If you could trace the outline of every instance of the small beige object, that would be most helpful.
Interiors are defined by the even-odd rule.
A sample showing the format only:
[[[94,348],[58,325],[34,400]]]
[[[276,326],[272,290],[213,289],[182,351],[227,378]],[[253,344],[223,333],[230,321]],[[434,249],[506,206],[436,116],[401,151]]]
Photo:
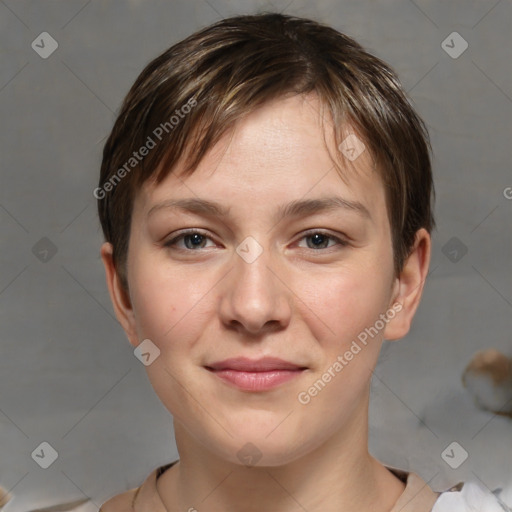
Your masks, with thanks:
[[[492,412],[496,414],[512,417],[512,359],[495,349],[487,349],[476,353],[464,371],[462,378],[462,382],[472,395],[478,407]]]
[[[7,492],[4,488],[0,487],[0,510],[9,502],[12,497],[11,495],[7,493]]]

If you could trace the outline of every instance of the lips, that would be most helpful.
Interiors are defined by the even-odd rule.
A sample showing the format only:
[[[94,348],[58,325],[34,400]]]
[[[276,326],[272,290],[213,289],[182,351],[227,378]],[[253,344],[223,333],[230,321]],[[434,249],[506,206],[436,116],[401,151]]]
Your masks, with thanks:
[[[206,369],[210,371],[225,382],[236,387],[246,391],[263,391],[272,389],[302,374],[306,367],[277,358],[271,357],[266,357],[255,360],[243,357],[233,358],[217,362],[207,365]]]
[[[238,358],[233,358],[211,364],[206,367],[215,371],[226,370],[231,370],[249,372],[263,372],[275,370],[297,370],[305,368],[296,364],[272,357],[266,357],[255,360],[243,357]]]

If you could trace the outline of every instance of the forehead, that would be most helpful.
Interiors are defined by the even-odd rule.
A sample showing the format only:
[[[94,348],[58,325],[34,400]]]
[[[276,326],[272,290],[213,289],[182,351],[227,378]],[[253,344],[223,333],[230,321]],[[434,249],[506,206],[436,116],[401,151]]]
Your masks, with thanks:
[[[191,175],[184,177],[180,175],[181,162],[175,167],[160,184],[146,183],[137,195],[134,207],[134,214],[145,216],[160,203],[173,198],[203,198],[234,205],[233,211],[251,210],[254,215],[294,200],[339,195],[349,202],[362,204],[374,217],[385,212],[384,187],[374,167],[369,151],[364,149],[364,144],[349,126],[344,127],[343,138],[349,141],[341,146],[344,151],[357,144],[355,150],[363,152],[355,159],[348,158],[355,152],[340,156],[338,151],[331,119],[326,116],[317,97],[311,95],[282,98],[267,103],[245,117],[209,151]],[[343,173],[343,179],[339,176],[340,168]]]

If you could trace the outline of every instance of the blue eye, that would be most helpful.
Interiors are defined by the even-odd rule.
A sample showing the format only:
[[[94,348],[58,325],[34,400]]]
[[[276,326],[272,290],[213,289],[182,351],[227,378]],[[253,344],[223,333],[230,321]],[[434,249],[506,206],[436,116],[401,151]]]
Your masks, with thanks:
[[[164,244],[165,247],[174,248],[181,250],[195,251],[196,250],[206,248],[205,243],[211,239],[206,233],[198,230],[189,230],[178,235]],[[336,242],[334,245],[347,246],[348,242],[338,237],[332,235],[326,232],[317,230],[305,234],[300,240],[308,239],[312,239],[312,244],[307,244],[308,248],[316,251],[319,249],[325,249],[333,247],[328,245],[330,240]],[[178,247],[177,243],[183,240],[185,247]]]
[[[313,245],[308,244],[308,248],[317,249],[322,249],[329,248],[325,244],[325,242],[334,241],[340,245],[345,246],[349,244],[345,241],[328,233],[321,231],[311,231],[305,235],[300,239],[312,239]]]
[[[181,240],[185,241],[185,248],[190,250],[203,249],[205,240],[210,239],[205,233],[197,230],[189,230],[191,231],[184,232],[164,244],[167,247],[172,247],[176,246],[177,242]],[[178,249],[183,249],[182,247],[178,247]],[[189,244],[186,242],[190,242]]]

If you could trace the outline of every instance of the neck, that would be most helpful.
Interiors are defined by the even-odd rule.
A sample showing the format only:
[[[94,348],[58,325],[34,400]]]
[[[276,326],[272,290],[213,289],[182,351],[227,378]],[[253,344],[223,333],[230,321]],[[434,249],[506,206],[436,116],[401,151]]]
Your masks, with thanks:
[[[229,462],[217,456],[195,441],[180,423],[175,422],[175,436],[181,460],[162,475],[158,482],[158,490],[167,512],[203,510],[230,512],[259,512],[263,510],[277,510],[283,512],[339,510],[345,512],[359,512],[364,511],[389,512],[404,489],[404,484],[368,453],[368,430],[360,425],[367,425],[367,406],[355,413],[350,424],[339,430],[315,449],[289,463],[277,466],[249,467]]]

